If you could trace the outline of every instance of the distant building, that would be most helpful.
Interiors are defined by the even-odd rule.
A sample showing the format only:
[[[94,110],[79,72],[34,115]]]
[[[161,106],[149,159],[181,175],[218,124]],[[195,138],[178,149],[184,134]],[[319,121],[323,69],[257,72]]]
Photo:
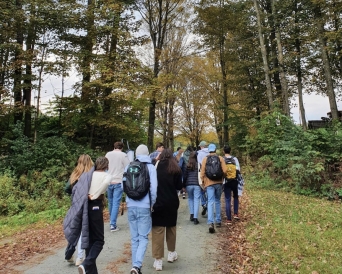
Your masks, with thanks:
[[[321,117],[321,120],[309,120],[308,123],[308,128],[310,129],[314,129],[323,128],[327,127],[332,119],[332,117],[331,112],[328,112],[327,115],[329,117]],[[342,121],[342,110],[339,110],[338,113],[339,120]]]

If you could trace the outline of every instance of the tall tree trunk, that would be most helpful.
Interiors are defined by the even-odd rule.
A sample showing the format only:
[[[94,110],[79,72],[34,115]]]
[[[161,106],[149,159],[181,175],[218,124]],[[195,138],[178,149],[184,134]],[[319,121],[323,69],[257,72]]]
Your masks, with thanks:
[[[14,75],[13,87],[14,101],[14,123],[17,123],[18,121],[22,121],[23,116],[22,109],[22,70],[22,60],[23,38],[23,21],[22,0],[15,0],[16,8],[16,47],[14,55],[14,62],[15,66]]]
[[[325,79],[326,80],[327,90],[327,95],[329,99],[330,107],[332,118],[333,119],[338,119],[338,113],[336,100],[335,95],[331,70],[329,57],[327,52],[326,45],[326,41],[325,34],[323,17],[319,6],[316,5],[314,8],[315,20],[316,25],[317,29],[317,34],[319,42],[322,59]]]
[[[221,37],[220,48],[220,64],[221,68],[222,84],[223,104],[223,138],[222,143],[224,144],[228,144],[229,140],[228,123],[228,93],[227,76],[227,72],[226,63],[224,55],[225,53],[224,46],[225,40],[223,36]]]
[[[275,2],[275,0],[271,0],[272,2],[272,12],[274,21],[275,29],[275,34],[277,46],[278,57],[279,65],[280,77],[282,94],[282,98],[283,110],[285,115],[290,116],[289,98],[288,93],[288,86],[285,73],[285,69],[283,53],[283,48],[282,46],[278,19],[276,15]]]
[[[265,77],[266,86],[266,90],[269,106],[270,109],[273,109],[273,102],[272,87],[270,78],[269,63],[268,65],[267,53],[264,41],[264,36],[263,38],[261,19],[259,5],[257,1],[258,0],[253,0],[256,11],[257,17],[257,21],[260,44],[263,62]]]

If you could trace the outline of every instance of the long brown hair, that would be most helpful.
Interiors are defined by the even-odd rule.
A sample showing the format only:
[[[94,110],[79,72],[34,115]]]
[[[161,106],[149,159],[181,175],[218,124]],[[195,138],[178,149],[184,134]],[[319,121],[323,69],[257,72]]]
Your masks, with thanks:
[[[82,173],[90,171],[94,164],[91,158],[88,154],[82,154],[78,159],[77,165],[72,172],[70,176],[70,184],[72,185],[78,180]]]
[[[181,172],[181,170],[174,156],[172,152],[168,147],[161,152],[160,157],[159,156],[160,161],[167,161],[168,164],[167,171],[172,174],[180,174]]]
[[[197,156],[195,151],[193,151],[190,153],[189,160],[187,165],[187,169],[192,170],[196,170],[197,168]]]

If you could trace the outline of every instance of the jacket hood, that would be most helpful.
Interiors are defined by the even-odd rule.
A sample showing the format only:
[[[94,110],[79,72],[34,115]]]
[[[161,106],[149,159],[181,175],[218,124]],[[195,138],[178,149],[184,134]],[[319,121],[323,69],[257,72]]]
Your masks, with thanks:
[[[135,158],[137,159],[141,162],[144,162],[151,163],[151,158],[147,155],[139,155]]]
[[[203,153],[208,154],[209,152],[208,148],[204,148],[200,150],[199,149],[198,154]]]

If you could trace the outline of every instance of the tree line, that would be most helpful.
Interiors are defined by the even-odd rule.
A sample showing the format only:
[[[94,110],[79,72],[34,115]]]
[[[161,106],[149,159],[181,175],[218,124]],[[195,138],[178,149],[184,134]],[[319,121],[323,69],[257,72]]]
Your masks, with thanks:
[[[89,0],[85,1],[75,0],[7,0],[0,2],[0,92],[1,138],[13,138],[11,127],[20,121],[24,123],[23,133],[35,143],[40,138],[56,135],[65,136],[78,143],[93,148],[110,149],[115,140],[126,139],[135,145],[146,140],[150,150],[154,149],[155,139],[162,140],[167,147],[174,147],[176,138],[183,138],[191,145],[198,145],[204,133],[215,130],[220,146],[229,143],[241,148],[248,133],[248,124],[251,119],[259,119],[263,113],[279,108],[283,114],[290,117],[291,99],[298,97],[300,113],[303,129],[307,127],[303,97],[304,93],[318,93],[326,95],[329,99],[332,119],[338,119],[336,99],[340,94],[342,67],[341,1],[295,0],[248,0],[244,1],[206,0],[197,1],[185,0]],[[72,95],[57,94],[48,111],[42,111],[40,106],[43,81],[47,75],[56,76],[62,80],[69,76],[72,70],[76,70],[79,76],[72,88]],[[37,94],[37,104],[32,104],[33,93]]]

